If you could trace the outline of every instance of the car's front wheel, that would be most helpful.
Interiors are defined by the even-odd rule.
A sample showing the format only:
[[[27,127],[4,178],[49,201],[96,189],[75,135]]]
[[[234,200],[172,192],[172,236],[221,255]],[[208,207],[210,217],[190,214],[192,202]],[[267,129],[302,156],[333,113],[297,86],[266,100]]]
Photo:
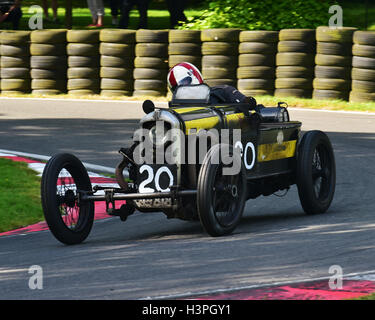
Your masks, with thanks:
[[[301,204],[304,210],[308,214],[312,214],[323,213],[327,211],[333,199],[335,190],[336,176],[335,159],[333,149],[330,141],[327,135],[321,131],[316,130],[306,132],[302,138],[301,142],[298,149],[297,164],[297,182],[298,192]]]
[[[197,189],[197,203],[199,216],[201,223],[208,234],[212,236],[220,236],[229,234],[235,229],[239,222],[242,215],[246,199],[246,172],[240,156],[233,152],[233,148],[229,146],[225,146],[218,144],[212,147],[206,155],[203,162],[199,173]],[[233,159],[233,163],[224,160],[222,151],[229,147],[228,156]],[[229,169],[231,166],[235,172],[224,175],[225,169]]]
[[[44,169],[41,184],[41,193],[42,205],[46,221],[53,235],[61,242],[65,244],[78,244],[85,240],[92,228],[94,216],[94,203],[91,201],[80,201],[79,196],[79,191],[91,191],[92,189],[90,180],[87,172],[80,160],[73,155],[64,153],[53,156],[47,163]]]

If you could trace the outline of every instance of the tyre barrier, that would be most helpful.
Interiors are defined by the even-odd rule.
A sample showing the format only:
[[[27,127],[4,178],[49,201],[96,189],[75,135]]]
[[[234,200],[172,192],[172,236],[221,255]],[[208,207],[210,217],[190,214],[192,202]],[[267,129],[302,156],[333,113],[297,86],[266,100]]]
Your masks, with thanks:
[[[313,94],[313,98],[318,99],[333,99],[348,100],[349,94],[351,87],[352,44],[353,34],[356,29],[354,28],[341,28],[335,29],[327,27],[319,27],[316,29],[317,49],[317,53],[315,59],[315,78],[313,84],[314,89]]]
[[[274,95],[275,67],[278,37],[279,32],[275,31],[242,31],[239,36],[239,66],[236,73],[237,79],[237,87],[243,94],[251,96],[262,95]]]
[[[67,81],[66,77],[67,67],[67,57],[66,50],[67,46],[66,39],[66,30],[53,29],[55,30],[35,30],[30,33],[30,65],[31,85],[32,93],[40,95],[60,94],[66,92]]]
[[[352,49],[353,57],[351,73],[352,83],[352,89],[350,93],[349,100],[351,102],[371,102],[375,101],[375,32],[367,31],[356,31],[353,36],[353,41],[354,43]]]
[[[30,51],[29,47],[30,35],[30,31],[5,31],[0,32],[0,88],[2,93],[7,94],[29,93],[31,88],[30,69]]]
[[[100,86],[101,90],[101,95],[106,96],[131,96],[133,93],[133,78],[135,49],[135,30],[109,29],[103,29],[100,33],[100,49],[101,61],[100,76],[101,82]]]
[[[80,96],[83,95],[90,95],[99,94],[100,90],[100,59],[99,46],[100,42],[99,38],[100,30],[68,30],[66,35],[67,43],[68,66],[67,75],[67,88],[68,94]]]
[[[243,31],[236,29],[180,30],[129,30],[113,29],[91,30],[70,30],[0,31],[0,89],[3,94],[21,93],[48,94],[58,94],[66,92],[77,95],[96,94],[111,96],[165,96],[167,91],[166,78],[168,68],[184,61],[191,62],[201,69],[206,82],[211,86],[226,84],[235,86],[246,95],[266,95],[308,97],[319,99],[341,99],[356,102],[374,101],[375,65],[375,33],[370,31],[358,31],[354,28],[339,28],[319,27],[315,30],[307,29],[284,29],[280,31]]]
[[[284,29],[279,32],[278,52],[276,58],[276,65],[275,96],[284,97],[291,96],[305,98],[311,98],[312,94],[312,86],[314,74],[314,59],[316,50],[315,29]]]
[[[136,40],[134,66],[134,89],[133,96],[165,96],[167,93],[166,74],[168,69],[168,30],[151,30],[141,29],[136,31]]]
[[[226,85],[236,86],[237,84],[236,71],[238,67],[238,57],[239,35],[241,30],[237,29],[207,29],[201,31],[202,51],[202,74],[205,81],[209,86]]]

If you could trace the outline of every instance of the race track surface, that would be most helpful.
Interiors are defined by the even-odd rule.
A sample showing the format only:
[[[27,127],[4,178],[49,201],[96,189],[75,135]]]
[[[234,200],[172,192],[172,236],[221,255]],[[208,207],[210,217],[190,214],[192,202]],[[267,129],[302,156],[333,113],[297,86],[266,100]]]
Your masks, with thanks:
[[[137,299],[151,297],[170,297],[244,287],[328,277],[331,265],[340,265],[345,274],[366,272],[375,269],[375,246],[373,240],[375,228],[375,207],[374,203],[375,185],[375,114],[322,112],[290,109],[291,119],[303,121],[303,130],[319,129],[326,131],[332,142],[335,151],[337,170],[337,183],[335,197],[329,212],[321,215],[308,216],[303,213],[295,186],[285,197],[262,197],[247,202],[242,222],[232,235],[213,239],[203,232],[199,222],[186,222],[178,220],[167,220],[162,213],[142,214],[138,212],[122,223],[117,217],[96,221],[88,239],[82,244],[74,246],[63,246],[47,231],[0,237],[0,299]],[[84,161],[100,165],[114,167],[120,159],[117,150],[128,143],[142,113],[139,104],[101,102],[0,99],[0,148],[44,155],[51,155],[57,152],[73,152]],[[30,277],[28,270],[33,264],[43,267],[43,290],[31,290],[28,285]]]

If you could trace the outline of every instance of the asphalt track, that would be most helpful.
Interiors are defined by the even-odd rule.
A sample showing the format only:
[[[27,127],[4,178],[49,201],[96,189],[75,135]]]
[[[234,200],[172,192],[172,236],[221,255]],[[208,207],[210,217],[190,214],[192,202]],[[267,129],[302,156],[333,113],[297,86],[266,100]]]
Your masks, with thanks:
[[[221,290],[328,277],[331,265],[340,265],[345,274],[366,272],[375,269],[375,246],[373,240],[375,228],[375,208],[374,204],[375,184],[375,114],[366,114],[311,111],[290,109],[292,119],[303,121],[303,130],[321,129],[327,132],[335,150],[337,170],[337,184],[335,198],[328,213],[309,217],[302,212],[295,186],[285,197],[262,197],[247,202],[242,222],[232,235],[220,238],[212,238],[203,233],[199,222],[187,222],[176,220],[167,220],[163,214],[135,214],[124,223],[117,218],[104,219],[96,222],[88,239],[81,245],[65,246],[56,241],[49,231],[45,231],[20,235],[0,237],[0,299],[137,299],[151,297],[175,297],[188,294],[216,292]],[[141,114],[140,103],[0,99],[0,148],[47,155],[62,151],[76,153],[83,161],[114,167],[120,158],[116,151],[122,146],[126,146]],[[43,267],[43,290],[30,290],[28,284],[31,275],[27,272],[32,264]]]

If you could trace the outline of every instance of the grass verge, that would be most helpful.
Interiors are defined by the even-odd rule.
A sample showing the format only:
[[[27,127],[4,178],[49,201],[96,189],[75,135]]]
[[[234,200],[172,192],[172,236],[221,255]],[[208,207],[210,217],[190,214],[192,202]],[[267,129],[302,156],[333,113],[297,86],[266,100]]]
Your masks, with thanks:
[[[364,296],[354,299],[355,300],[375,300],[375,293],[372,294]]]
[[[0,232],[6,231],[29,225],[43,220],[44,219],[42,211],[40,195],[40,177],[38,177],[34,171],[28,168],[26,163],[18,162],[3,158],[0,158]]]

